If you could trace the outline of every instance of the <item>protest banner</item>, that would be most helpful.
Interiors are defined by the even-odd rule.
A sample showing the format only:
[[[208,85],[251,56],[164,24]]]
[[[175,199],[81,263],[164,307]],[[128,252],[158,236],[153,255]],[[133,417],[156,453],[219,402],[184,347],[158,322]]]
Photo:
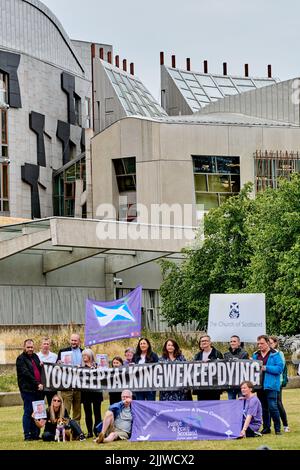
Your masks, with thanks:
[[[92,369],[49,364],[44,364],[42,379],[45,390],[68,390],[72,389],[85,390],[120,391],[127,389],[134,391],[191,389],[227,389],[231,387],[238,387],[242,381],[249,380],[257,386],[261,386],[261,361],[242,360],[240,361],[181,362],[145,364],[141,365],[131,365],[127,367],[104,369],[105,368]]]
[[[163,402],[133,401],[131,406],[132,408],[133,422],[131,441],[180,441],[203,440],[224,440],[235,439],[239,437],[242,426],[243,410],[243,401],[239,400],[216,401],[210,401],[198,402],[194,401],[180,402]]]
[[[138,287],[121,299],[108,302],[100,302],[87,299],[86,304],[85,339],[85,344],[88,346],[121,339],[139,337],[141,333],[141,313],[142,285]]]

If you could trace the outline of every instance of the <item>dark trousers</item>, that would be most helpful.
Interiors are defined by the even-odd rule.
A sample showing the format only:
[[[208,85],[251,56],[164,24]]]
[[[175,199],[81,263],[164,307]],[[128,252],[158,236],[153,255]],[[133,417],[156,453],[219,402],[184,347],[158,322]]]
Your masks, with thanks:
[[[156,392],[154,391],[147,391],[145,392],[137,392],[135,393],[136,397],[135,399],[137,400],[146,401],[155,401],[156,397]]]
[[[84,393],[82,400],[83,400],[83,404],[85,415],[85,420],[88,433],[92,435],[94,431],[95,436],[97,434],[96,430],[96,426],[101,422],[101,411],[102,393],[100,394],[96,392],[86,393],[82,392]],[[92,421],[94,416],[94,422]]]
[[[288,427],[288,423],[287,416],[282,400],[282,386],[279,393],[278,391],[277,399],[277,403],[280,415],[281,420],[284,427]]]
[[[57,394],[57,392],[53,392],[47,391],[48,392],[43,392],[45,393],[45,397],[46,397],[49,408],[51,405],[51,403],[53,396]]]
[[[258,397],[261,402],[263,415],[263,428],[267,430],[271,430],[271,417],[274,423],[275,432],[279,432],[281,427],[279,409],[278,410],[277,398],[278,392],[274,390],[266,390],[268,389],[262,390],[261,389],[256,392]]]
[[[23,401],[24,406],[23,423],[24,439],[28,439],[32,438],[35,439],[39,437],[40,430],[36,425],[32,417],[33,410],[32,403],[34,401],[43,400],[44,394],[40,392],[21,392],[21,396]]]

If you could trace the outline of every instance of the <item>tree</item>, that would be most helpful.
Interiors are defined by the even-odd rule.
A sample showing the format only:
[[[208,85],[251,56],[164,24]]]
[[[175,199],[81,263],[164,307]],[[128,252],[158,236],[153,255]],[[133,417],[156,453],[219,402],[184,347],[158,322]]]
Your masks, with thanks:
[[[250,262],[247,272],[247,292],[265,292],[267,303],[267,319],[268,331],[285,334],[299,332],[300,323],[299,319],[300,307],[299,285],[300,279],[299,266],[300,262],[299,251],[300,223],[300,174],[295,174],[290,181],[280,180],[279,188],[275,190],[269,189],[257,196],[253,212],[248,218],[247,224],[249,249],[252,253]]]
[[[245,288],[245,277],[244,273],[249,257],[248,248],[246,243],[247,235],[245,231],[245,223],[254,201],[250,200],[251,185],[247,184],[239,195],[228,199],[221,207],[211,210],[205,217],[204,225],[205,239],[202,245],[198,248],[201,233],[197,234],[195,248],[185,250],[186,259],[180,265],[167,261],[161,261],[164,282],[161,287],[162,307],[162,313],[170,325],[183,324],[194,319],[198,322],[199,328],[203,329],[207,323],[210,293],[238,292]]]
[[[299,332],[300,326],[300,174],[294,174],[290,181],[281,180],[278,189],[269,189],[263,193],[259,193],[254,200],[250,198],[251,184],[246,185],[239,195],[229,199],[220,207],[209,212],[205,218],[205,239],[203,245],[184,251],[185,259],[179,266],[169,261],[162,261],[163,283],[161,287],[162,305],[162,312],[170,325],[182,324],[196,319],[201,329],[207,324],[210,293],[265,293],[267,306],[267,325],[269,333],[288,334]],[[199,242],[199,233],[196,238]]]

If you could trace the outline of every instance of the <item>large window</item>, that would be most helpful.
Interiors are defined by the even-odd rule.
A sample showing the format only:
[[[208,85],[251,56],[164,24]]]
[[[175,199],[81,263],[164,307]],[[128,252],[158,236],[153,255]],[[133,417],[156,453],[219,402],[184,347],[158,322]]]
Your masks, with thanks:
[[[120,199],[118,219],[129,222],[136,221],[137,216],[136,209],[136,157],[131,157],[127,158],[114,159],[113,161]]]
[[[8,76],[0,71],[0,107],[1,109],[1,105],[8,104]]]
[[[255,161],[256,181],[256,190],[261,191],[269,188],[277,188],[279,178],[282,177],[289,180],[293,173],[300,172],[300,154],[297,152],[264,152],[258,151],[254,156]]]
[[[83,191],[86,191],[86,163],[85,156],[83,156],[74,163],[68,163],[61,171],[54,173],[53,186],[53,195],[54,215],[56,216],[75,217],[75,203],[76,181],[81,180],[83,183]],[[86,218],[86,204],[82,208],[82,218]]]
[[[196,200],[196,205],[203,205],[205,212],[220,205],[228,198],[240,192],[240,157],[210,156],[193,156],[194,176]]]
[[[8,164],[0,163],[0,213],[8,213],[9,211],[9,168]]]
[[[8,142],[7,110],[8,96],[8,79],[7,74],[0,72],[0,213],[8,215],[9,211],[9,165]]]

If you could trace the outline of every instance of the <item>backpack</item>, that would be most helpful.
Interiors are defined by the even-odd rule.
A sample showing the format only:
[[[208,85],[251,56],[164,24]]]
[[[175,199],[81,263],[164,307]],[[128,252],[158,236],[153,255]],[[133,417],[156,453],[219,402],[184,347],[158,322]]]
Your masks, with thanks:
[[[282,373],[282,387],[286,387],[287,384],[289,380],[288,377],[288,372],[286,363],[285,363],[283,372]]]

